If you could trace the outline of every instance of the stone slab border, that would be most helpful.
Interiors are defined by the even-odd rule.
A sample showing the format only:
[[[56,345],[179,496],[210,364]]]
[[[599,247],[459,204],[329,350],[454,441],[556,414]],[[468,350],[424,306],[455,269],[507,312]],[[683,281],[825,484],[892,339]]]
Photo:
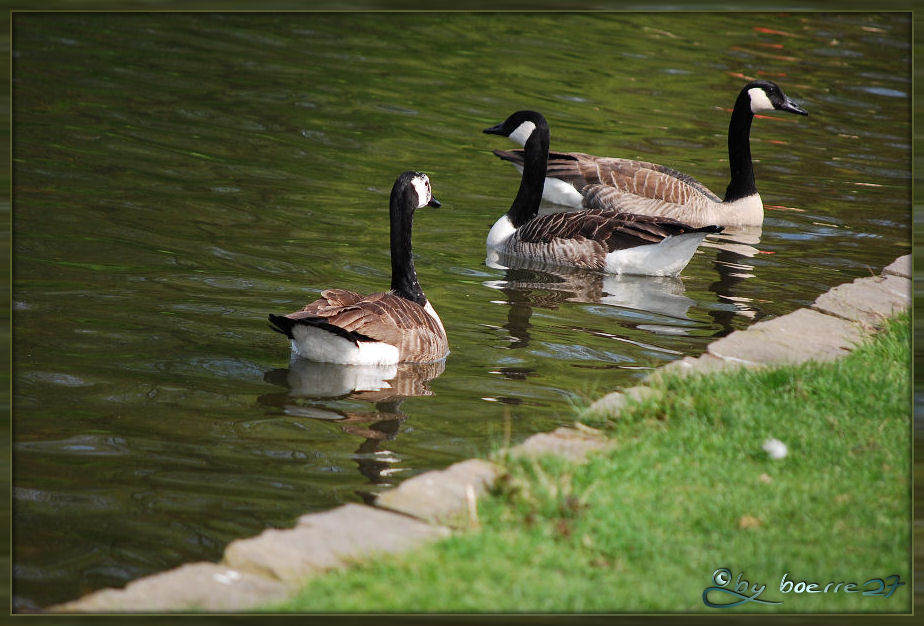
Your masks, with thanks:
[[[374,505],[346,504],[330,511],[303,515],[291,529],[268,529],[256,536],[230,542],[220,563],[197,562],[135,580],[121,589],[103,589],[48,609],[56,613],[88,613],[239,612],[285,600],[310,578],[330,570],[386,554],[403,552],[450,535],[453,528],[477,525],[476,499],[494,483],[503,469],[487,460],[470,459],[441,470],[422,473],[379,495]],[[856,344],[888,318],[909,308],[911,301],[911,255],[902,256],[879,274],[834,287],[817,298],[811,307],[738,330],[710,344],[702,356],[679,359],[653,372],[704,373],[731,368],[831,360],[847,354]],[[579,425],[534,435],[506,452],[514,456],[560,455],[580,463],[592,451],[609,446],[607,438],[594,429]],[[652,392],[642,385],[606,395],[590,406],[590,412],[618,412],[629,398],[640,400]]]

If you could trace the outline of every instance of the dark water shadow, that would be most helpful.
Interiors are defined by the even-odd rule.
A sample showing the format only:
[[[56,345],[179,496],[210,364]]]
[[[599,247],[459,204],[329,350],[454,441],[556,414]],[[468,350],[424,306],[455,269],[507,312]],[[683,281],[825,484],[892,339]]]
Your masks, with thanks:
[[[710,316],[722,329],[714,335],[718,337],[725,336],[735,329],[735,320],[741,316],[754,323],[767,315],[755,299],[741,294],[740,289],[744,282],[756,277],[756,265],[754,258],[763,253],[759,248],[762,232],[762,226],[750,226],[748,227],[728,227],[722,233],[710,236],[703,242],[702,247],[716,249],[716,253],[713,265],[719,276],[717,280],[710,284],[709,289],[718,296],[718,300],[730,306],[709,311]]]
[[[685,289],[681,279],[674,277],[616,275],[575,268],[554,268],[532,261],[509,256],[495,251],[489,251],[486,263],[489,267],[506,270],[504,279],[483,282],[485,286],[502,291],[509,306],[506,328],[510,335],[510,348],[528,347],[530,340],[530,320],[534,307],[555,309],[565,302],[596,304],[602,304],[674,320],[689,320],[688,310],[697,303],[683,293]],[[673,331],[680,333],[684,331],[679,325]]]
[[[388,486],[396,483],[389,473],[399,459],[395,453],[384,448],[382,444],[397,438],[402,424],[407,418],[400,407],[407,397],[432,395],[429,384],[445,371],[445,360],[431,363],[370,366],[343,365],[317,362],[296,358],[291,361],[289,367],[271,370],[264,374],[264,381],[286,389],[287,391],[260,395],[258,401],[261,405],[284,410],[286,415],[334,422],[339,425],[344,433],[362,438],[362,442],[352,455],[360,473],[376,486]],[[331,405],[331,400],[350,400],[366,401],[372,405],[372,410],[344,410]],[[367,503],[376,496],[371,492],[357,492]]]

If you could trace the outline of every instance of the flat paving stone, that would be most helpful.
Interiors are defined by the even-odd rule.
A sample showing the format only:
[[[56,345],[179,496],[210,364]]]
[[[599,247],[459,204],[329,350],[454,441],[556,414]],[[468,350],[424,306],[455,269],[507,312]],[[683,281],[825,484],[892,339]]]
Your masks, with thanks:
[[[446,527],[429,524],[405,515],[359,504],[347,504],[327,512],[308,514],[300,517],[296,526],[290,529],[269,529],[255,537],[233,541],[227,546],[222,563],[233,568],[275,578],[290,583],[297,584],[320,572],[378,555],[406,551],[424,543],[448,536],[450,532]]]
[[[719,371],[723,371],[752,364],[724,359],[715,356],[707,352],[697,357],[688,356],[671,362],[661,367],[653,373],[650,378],[660,376],[665,373],[684,375],[695,374],[706,374]]]
[[[897,275],[887,275],[880,277],[866,277],[835,287],[818,297],[812,306],[819,311],[870,326],[876,327],[882,325],[886,319],[908,308],[911,301],[911,280]]]
[[[289,586],[278,581],[209,562],[198,562],[184,565],[178,568],[135,580],[122,589],[104,589],[87,595],[77,600],[52,607],[51,611],[59,613],[81,613],[160,612],[196,611],[215,612],[236,611],[260,604],[266,604],[283,600],[294,591]]]
[[[882,275],[894,275],[910,279],[912,276],[912,259],[910,254],[898,258],[882,270]]]
[[[592,413],[615,415],[619,413],[630,399],[638,401],[651,396],[654,392],[650,387],[638,385],[626,389],[622,391],[612,392],[594,402],[587,410]]]
[[[573,461],[583,461],[590,452],[602,449],[609,445],[609,440],[602,434],[596,434],[589,429],[585,430],[579,430],[574,428],[560,427],[550,433],[541,433],[533,435],[523,442],[510,450],[511,455],[518,456],[528,456],[557,455]]]
[[[472,459],[452,465],[444,470],[426,472],[404,481],[397,487],[381,493],[377,497],[375,502],[377,506],[407,514],[427,521],[451,525],[456,525],[464,520],[468,511],[471,499],[480,495],[496,480],[499,470],[497,466],[489,462],[478,459]]]
[[[615,415],[622,411],[628,401],[627,396],[623,393],[618,391],[609,393],[601,398],[592,403],[588,409],[589,413],[600,414]]]
[[[744,330],[737,331],[708,345],[708,352],[717,357],[746,364],[773,364],[777,363],[794,364],[812,360],[823,361],[833,360],[847,354],[864,336],[855,323],[808,309],[800,309],[792,313],[764,322],[759,322]]]

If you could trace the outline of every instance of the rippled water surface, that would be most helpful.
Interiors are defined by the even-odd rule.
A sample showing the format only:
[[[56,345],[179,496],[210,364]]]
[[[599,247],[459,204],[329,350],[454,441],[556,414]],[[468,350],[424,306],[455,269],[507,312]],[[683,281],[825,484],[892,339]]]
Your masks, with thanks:
[[[717,336],[810,303],[826,288],[876,271],[910,249],[910,23],[903,14],[285,14],[18,14],[14,21],[14,591],[17,610],[42,607],[192,560],[217,559],[229,540],[288,525],[303,513],[363,499],[414,474],[460,460],[573,420],[572,404],[636,382],[654,367],[701,350]],[[727,183],[726,129],[736,92],[752,76],[776,80],[811,116],[776,114],[756,119],[751,134],[759,187],[768,210],[762,232],[738,232],[701,248],[679,279],[607,278],[591,274],[493,269],[485,265],[484,236],[515,195],[518,173],[490,153],[509,144],[480,132],[520,107],[541,110],[551,122],[553,147],[657,161],[691,174],[721,194]],[[288,313],[332,285],[369,292],[389,286],[387,195],[397,174],[408,169],[426,170],[444,207],[417,212],[413,245],[420,280],[449,332],[452,352],[442,365],[371,373],[393,388],[351,394],[355,371],[289,360],[289,346],[265,324],[267,312]]]

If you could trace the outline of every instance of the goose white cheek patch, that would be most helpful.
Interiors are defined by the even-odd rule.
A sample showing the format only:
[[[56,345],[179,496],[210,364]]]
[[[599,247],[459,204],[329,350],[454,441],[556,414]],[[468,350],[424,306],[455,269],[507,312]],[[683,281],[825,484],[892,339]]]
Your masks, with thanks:
[[[415,177],[412,181],[412,183],[418,196],[418,208],[422,208],[427,205],[431,198],[431,193],[429,180],[425,175],[420,177]]]
[[[527,121],[520,124],[509,136],[510,139],[519,145],[524,146],[529,137],[535,129],[537,127],[533,122]]]
[[[774,110],[775,108],[766,93],[762,88],[756,87],[748,90],[752,114],[762,111]]]

